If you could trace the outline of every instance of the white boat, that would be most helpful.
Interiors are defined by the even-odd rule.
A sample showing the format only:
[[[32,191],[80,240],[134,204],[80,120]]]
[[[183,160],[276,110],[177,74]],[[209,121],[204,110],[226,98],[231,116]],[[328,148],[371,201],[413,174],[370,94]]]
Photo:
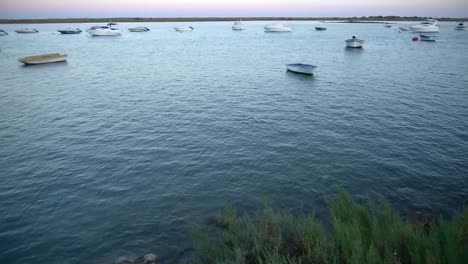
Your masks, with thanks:
[[[5,36],[9,34],[5,31],[3,30],[2,30],[0,30],[0,36]]]
[[[455,27],[455,29],[460,30],[464,30],[465,28],[464,24],[465,23],[461,22]]]
[[[22,58],[20,58],[17,60],[21,62],[25,65],[35,65],[52,63],[65,62],[67,58],[67,54],[52,53],[54,54],[47,54],[35,56],[31,56]]]
[[[345,40],[346,46],[349,48],[362,48],[365,41],[356,37],[357,36],[352,36],[352,38],[347,40]]]
[[[62,34],[80,34],[82,31],[80,29],[76,28],[77,29],[68,28],[66,29],[56,30]]]
[[[398,27],[400,31],[409,31],[411,30],[407,27],[405,27],[401,26],[403,27]]]
[[[237,21],[233,24],[232,29],[233,30],[245,30],[246,28],[241,21]]]
[[[325,25],[321,25],[319,26],[315,26],[315,30],[319,31],[323,31],[327,30],[327,27]]]
[[[436,41],[436,40],[438,36],[432,35],[426,35],[420,34],[420,40],[423,41],[432,41],[432,42]]]
[[[114,23],[109,23],[105,26],[94,26],[88,29],[87,31],[90,35],[95,36],[118,36],[122,34],[122,32],[120,29],[112,27],[116,24]]]
[[[194,28],[190,26],[180,26],[182,27],[177,27],[173,28],[176,30],[174,31],[180,32],[184,32],[193,31]]]
[[[428,19],[428,20],[416,25],[410,26],[410,30],[413,32],[418,33],[436,33],[440,31],[439,25],[438,27],[437,24],[438,21],[434,19]]]
[[[136,27],[132,28],[127,29],[131,32],[146,32],[150,31],[150,29],[146,27]]]
[[[386,28],[390,28],[393,26],[389,23],[385,23],[384,26]]]
[[[39,31],[35,29],[31,29],[26,28],[22,29],[15,30],[16,33],[21,34],[25,34],[38,33]]]
[[[286,25],[279,23],[275,23],[277,24],[270,24],[265,26],[264,29],[265,32],[292,32],[293,30],[292,26],[288,25]]]
[[[294,64],[286,64],[286,66],[287,70],[296,73],[312,75],[315,75],[317,66],[308,64],[296,63]]]

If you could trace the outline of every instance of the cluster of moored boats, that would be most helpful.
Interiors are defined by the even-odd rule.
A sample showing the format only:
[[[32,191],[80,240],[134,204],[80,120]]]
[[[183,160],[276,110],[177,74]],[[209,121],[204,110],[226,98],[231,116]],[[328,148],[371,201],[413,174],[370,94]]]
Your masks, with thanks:
[[[413,37],[413,41],[421,40],[422,41],[436,41],[438,36],[430,33],[436,33],[441,32],[436,20],[430,19],[419,24],[406,27],[407,26],[401,26],[397,28],[401,31],[410,31],[416,33],[420,33],[419,37]],[[55,53],[21,58],[18,60],[26,65],[32,65],[49,63],[62,62],[66,61],[68,55],[64,54]],[[111,22],[104,26],[93,26],[85,31],[93,36],[117,36],[122,34],[122,30],[116,27],[117,24]],[[306,64],[287,64],[286,67],[289,71],[313,75],[317,66]],[[291,32],[294,30],[291,24],[275,23],[264,26],[264,32]],[[345,40],[346,47],[351,48],[363,48],[365,41],[353,35],[350,39]],[[58,30],[62,34],[79,34],[83,32],[78,28],[67,28]],[[27,34],[38,33],[39,31],[35,29],[23,28],[14,31],[20,34]],[[240,21],[236,21],[231,28],[235,31],[246,30],[245,25]],[[177,32],[187,32],[195,30],[192,26],[180,26],[173,29]],[[149,27],[139,27],[127,28],[131,32],[149,32]],[[320,31],[328,30],[323,22],[321,25],[315,26],[315,30]],[[464,23],[459,22],[455,29],[460,30],[465,30]],[[5,36],[9,34],[5,31],[0,29],[0,36]],[[392,23],[385,23],[383,27],[392,28]]]

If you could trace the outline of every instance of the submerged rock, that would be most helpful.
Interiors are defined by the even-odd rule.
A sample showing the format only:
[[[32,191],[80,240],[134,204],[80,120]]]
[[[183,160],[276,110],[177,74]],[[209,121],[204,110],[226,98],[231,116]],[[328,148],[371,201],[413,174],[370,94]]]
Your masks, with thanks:
[[[160,260],[158,256],[154,254],[146,254],[145,256],[137,258],[133,263],[134,264],[159,264],[160,262]]]
[[[120,257],[113,263],[116,264],[133,264],[133,261],[132,261],[126,257]]]

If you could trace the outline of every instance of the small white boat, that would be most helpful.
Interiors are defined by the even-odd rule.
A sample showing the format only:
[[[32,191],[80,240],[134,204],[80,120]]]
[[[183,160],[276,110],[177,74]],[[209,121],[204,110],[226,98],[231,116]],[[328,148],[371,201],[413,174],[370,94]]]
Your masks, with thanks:
[[[146,32],[150,31],[150,29],[146,27],[136,27],[132,28],[127,29],[131,32]]]
[[[406,31],[404,32],[409,31],[411,30],[407,27],[405,27],[401,26],[403,27],[398,27],[400,31]]]
[[[5,31],[3,30],[2,30],[0,30],[0,36],[5,36],[9,34]]]
[[[465,23],[461,22],[454,28],[457,30],[464,30],[465,28],[464,24]]]
[[[113,23],[109,23],[105,26],[94,26],[88,29],[87,31],[90,35],[95,36],[118,36],[122,34],[122,32],[120,29],[112,27],[117,24]]]
[[[264,28],[264,31],[267,32],[292,32],[293,30],[292,26],[288,25],[286,25],[279,23],[277,23],[275,24],[266,25]]]
[[[365,41],[356,37],[357,36],[352,36],[352,38],[347,40],[345,40],[346,46],[346,47],[351,48],[362,48]]]
[[[67,54],[52,53],[54,54],[47,54],[35,56],[31,56],[22,58],[19,58],[18,61],[19,61],[25,65],[35,65],[52,63],[65,62],[67,58]]]
[[[390,28],[393,26],[389,23],[385,23],[384,26],[386,28]]]
[[[241,30],[245,30],[246,28],[241,21],[237,21],[233,24],[232,29],[233,30],[237,30],[235,31]]]
[[[287,70],[292,72],[297,73],[311,75],[315,75],[317,66],[308,64],[296,63],[294,64],[286,64],[286,66]]]
[[[77,28],[75,29],[68,28],[66,29],[56,30],[62,34],[80,34],[82,31],[81,30]]]
[[[180,26],[182,27],[177,27],[173,28],[176,30],[174,31],[181,32],[186,32],[193,31],[194,28],[190,26]]]
[[[319,26],[315,26],[315,30],[319,31],[323,31],[327,30],[327,27],[325,25],[321,25]]]
[[[420,34],[420,40],[423,41],[432,41],[432,42],[436,41],[436,40],[438,36],[432,35],[426,35]]]
[[[16,33],[21,34],[25,34],[38,33],[39,31],[35,29],[31,29],[26,28],[22,29],[15,30]]]
[[[421,24],[414,25],[409,27],[412,32],[417,33],[436,33],[440,31],[439,25],[438,27],[437,24],[438,21],[434,19],[427,19],[429,20],[419,23]]]

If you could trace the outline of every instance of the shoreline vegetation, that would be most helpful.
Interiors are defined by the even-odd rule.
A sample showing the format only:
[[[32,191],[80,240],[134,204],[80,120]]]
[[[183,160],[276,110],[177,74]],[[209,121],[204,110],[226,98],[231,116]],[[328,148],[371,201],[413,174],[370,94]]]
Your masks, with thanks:
[[[275,211],[268,206],[253,216],[245,216],[239,217],[233,207],[227,205],[223,211],[208,219],[207,225],[193,227],[191,231],[194,240],[195,256],[189,263],[196,264],[213,264],[217,263],[232,264],[282,264],[335,263],[383,263],[396,264],[413,263],[464,263],[468,258],[468,208],[448,220],[437,217],[419,214],[409,219],[401,217],[388,201],[381,197],[378,201],[370,200],[365,205],[356,203],[348,192],[341,188],[335,198],[325,198],[332,218],[322,225],[312,214],[286,214]]]
[[[419,21],[432,18],[433,17],[403,16],[405,17],[395,16],[364,16],[362,17],[185,17],[163,18],[137,17],[121,17],[99,18],[56,18],[34,19],[0,19],[0,24],[33,24],[56,23],[105,23],[110,21],[123,23],[126,22],[212,22],[235,21],[239,20],[246,21],[321,21],[345,23],[379,23],[388,22],[411,21]],[[467,21],[468,18],[456,18],[442,17],[437,19],[440,21]]]

